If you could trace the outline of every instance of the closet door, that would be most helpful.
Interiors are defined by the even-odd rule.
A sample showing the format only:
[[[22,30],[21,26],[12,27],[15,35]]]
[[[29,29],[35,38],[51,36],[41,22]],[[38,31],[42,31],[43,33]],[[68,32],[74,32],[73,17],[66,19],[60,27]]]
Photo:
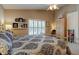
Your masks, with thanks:
[[[67,30],[74,30],[74,41],[79,43],[79,39],[77,38],[79,38],[79,34],[78,27],[79,26],[78,23],[78,12],[76,11],[74,12],[68,13],[67,16]]]

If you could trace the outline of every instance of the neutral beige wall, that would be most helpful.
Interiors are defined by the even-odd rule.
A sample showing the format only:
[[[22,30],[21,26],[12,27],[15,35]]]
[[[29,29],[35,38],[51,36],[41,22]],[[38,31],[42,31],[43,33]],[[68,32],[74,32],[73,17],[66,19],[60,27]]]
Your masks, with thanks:
[[[22,17],[26,19],[26,20],[31,19],[39,19],[46,20],[49,24],[50,26],[48,27],[46,27],[46,34],[50,34],[51,33],[51,24],[54,24],[54,16],[53,12],[44,10],[5,10],[5,21],[6,19],[5,23],[8,24],[12,24],[14,22],[15,18]]]
[[[2,20],[3,22],[4,20],[4,10],[1,4],[0,6],[0,25]]]
[[[1,4],[0,6],[0,31],[4,30],[4,10]],[[2,25],[2,26],[1,27],[1,25]]]

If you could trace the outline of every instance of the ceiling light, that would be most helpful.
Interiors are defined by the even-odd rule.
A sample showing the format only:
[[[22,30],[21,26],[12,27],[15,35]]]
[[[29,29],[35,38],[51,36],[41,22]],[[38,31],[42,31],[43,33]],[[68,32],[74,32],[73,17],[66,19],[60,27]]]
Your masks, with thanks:
[[[58,5],[53,4],[55,5],[50,5],[48,8],[48,10],[56,10],[60,9],[56,6]]]
[[[60,9],[56,6],[58,5],[53,5],[54,10],[55,9]]]

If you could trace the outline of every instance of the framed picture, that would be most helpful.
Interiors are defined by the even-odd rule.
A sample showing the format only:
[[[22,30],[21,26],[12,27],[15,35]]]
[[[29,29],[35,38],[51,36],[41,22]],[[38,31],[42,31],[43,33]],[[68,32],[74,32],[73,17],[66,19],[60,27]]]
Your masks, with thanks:
[[[18,28],[18,23],[13,23],[13,28]]]
[[[21,18],[15,18],[15,22],[25,22],[25,19]]]
[[[27,24],[23,24],[22,26],[21,24],[21,28],[27,28]]]
[[[18,22],[25,22],[25,19],[21,18],[18,18]]]
[[[28,27],[27,24],[24,24],[24,27],[27,28]]]
[[[19,22],[23,22],[23,18],[19,18]]]

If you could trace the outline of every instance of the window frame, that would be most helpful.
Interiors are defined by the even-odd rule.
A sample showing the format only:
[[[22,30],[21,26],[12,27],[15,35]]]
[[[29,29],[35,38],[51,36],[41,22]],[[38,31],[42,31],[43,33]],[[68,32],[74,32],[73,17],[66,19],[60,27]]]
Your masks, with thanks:
[[[31,19],[31,20],[28,20],[28,28],[29,30],[28,30],[28,35],[40,35],[42,33],[42,34],[45,34],[46,22],[45,20],[37,20],[37,19]],[[33,21],[33,27],[32,26],[29,26],[30,21]],[[33,34],[30,34],[29,32],[30,32],[30,29],[33,29],[33,32],[32,32]],[[34,24],[36,20],[37,25],[36,27],[34,26],[35,24]],[[38,23],[41,22],[40,24],[41,24],[41,26],[38,27]],[[36,28],[37,34],[35,34],[35,32],[34,32],[35,30],[34,29]],[[41,32],[39,32],[38,28],[40,28]],[[44,23],[42,23],[43,21]],[[44,31],[42,31],[43,29]],[[44,25],[43,24],[44,24]],[[42,25],[43,25],[43,26]],[[43,32],[44,32],[44,33]]]

